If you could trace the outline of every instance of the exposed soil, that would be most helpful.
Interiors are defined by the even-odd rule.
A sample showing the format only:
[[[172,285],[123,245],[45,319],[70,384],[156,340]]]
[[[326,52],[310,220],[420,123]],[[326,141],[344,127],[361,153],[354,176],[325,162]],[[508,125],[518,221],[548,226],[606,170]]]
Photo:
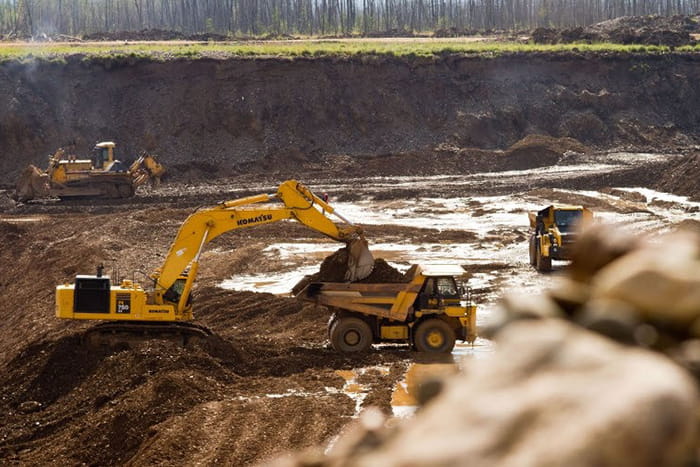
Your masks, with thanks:
[[[699,197],[697,151],[699,72],[696,55],[638,56],[534,55],[492,58],[448,56],[433,60],[380,58],[277,60],[206,60],[153,63],[83,62],[76,58],[65,64],[0,64],[0,91],[9,97],[0,114],[0,183],[10,188],[19,172],[31,161],[43,168],[45,155],[70,140],[86,150],[97,139],[116,139],[124,155],[147,149],[159,155],[172,177],[160,189],[141,187],[135,198],[119,202],[86,200],[16,203],[0,192],[0,301],[6,311],[0,324],[0,411],[0,460],[14,464],[167,465],[217,464],[250,465],[287,451],[330,442],[359,411],[374,404],[389,414],[392,391],[415,356],[407,346],[385,346],[355,357],[338,354],[327,345],[327,312],[289,297],[218,287],[222,279],[257,273],[274,275],[293,271],[308,258],[290,258],[263,249],[272,244],[329,241],[295,222],[280,222],[219,237],[205,250],[195,290],[196,321],[214,332],[214,345],[183,348],[166,340],[145,340],[116,348],[89,348],[80,339],[91,322],[67,322],[54,318],[54,287],[105,263],[110,274],[148,283],[144,275],[159,266],[182,222],[195,207],[273,190],[280,181],[294,177],[328,191],[332,203],[366,203],[368,218],[372,210],[391,209],[397,218],[363,226],[370,244],[406,245],[418,256],[449,255],[452,244],[467,245],[483,261],[464,265],[479,304],[493,302],[503,287],[542,288],[550,278],[533,273],[519,255],[527,234],[525,208],[510,208],[518,223],[496,225],[501,206],[475,197],[518,194],[517,203],[555,201],[584,203],[612,217],[645,213],[681,227],[696,226],[697,212],[674,201],[652,200],[619,187],[651,187]],[[687,155],[674,158],[606,154],[599,148],[619,144],[643,146],[660,152],[682,148]],[[375,272],[364,281],[404,281],[390,258],[376,255]],[[319,265],[319,278],[335,279],[342,266],[338,253]],[[346,372],[361,374],[364,402],[351,398]],[[446,226],[431,225],[443,217],[451,219]]]
[[[324,241],[321,236],[296,223],[282,222],[219,237],[206,250],[195,290],[196,321],[214,332],[214,345],[183,347],[164,339],[140,340],[115,348],[91,348],[82,343],[81,334],[93,323],[65,322],[53,317],[53,287],[79,273],[90,273],[100,261],[130,276],[134,270],[149,271],[157,267],[194,201],[221,199],[221,192],[209,192],[206,185],[170,184],[172,203],[155,192],[141,193],[142,201],[134,204],[54,203],[12,204],[0,220],[0,255],[13,265],[0,270],[0,299],[10,310],[0,325],[4,337],[0,344],[0,407],[6,415],[0,427],[0,459],[24,465],[57,463],[110,465],[155,463],[174,465],[215,462],[243,466],[293,450],[329,442],[357,412],[357,402],[343,389],[347,383],[343,371],[362,371],[360,380],[365,396],[360,409],[373,404],[390,413],[391,394],[414,355],[407,346],[383,347],[358,356],[341,355],[327,347],[327,312],[291,298],[247,291],[227,291],[216,286],[222,278],[263,271],[269,274],[290,270],[290,262],[261,252],[269,243]],[[480,235],[460,225],[441,230],[411,225],[410,219],[403,225],[367,225],[364,230],[373,243],[428,245],[472,244],[485,252],[525,244],[527,234],[520,226],[495,227]],[[333,198],[366,200],[369,192],[377,196],[373,202],[396,208],[420,196],[461,197],[483,182],[476,176],[471,185],[415,183],[411,196],[403,189],[352,180],[322,181]],[[567,190],[573,176],[550,179],[542,175],[527,176],[529,185],[553,185],[522,192],[525,198],[584,203],[599,211],[624,214],[638,212],[645,198],[606,188],[611,200]],[[490,285],[472,287],[472,297],[479,305],[494,299],[500,289],[523,275],[519,263],[494,261],[463,265],[468,276],[478,281],[484,275],[497,275]],[[404,281],[404,275],[379,256],[369,282]],[[532,138],[501,154],[503,170],[520,168],[529,157],[513,155],[528,149],[537,138]],[[343,248],[320,263],[319,277],[329,281],[344,270]],[[568,157],[545,152],[540,158],[533,156],[532,167],[564,163],[582,147],[569,141]],[[450,208],[436,198],[415,209],[415,216],[449,214]],[[499,210],[472,200],[464,215],[478,222]],[[621,166],[620,178],[627,174],[633,182],[657,163],[641,161],[639,165]],[[523,186],[523,176],[514,171],[499,179],[506,186]],[[680,168],[694,159],[673,159]],[[581,174],[580,180],[594,180],[593,175]],[[492,184],[493,195],[502,190]],[[250,191],[268,192],[261,186]],[[516,215],[525,219],[525,210]]]
[[[687,196],[697,201],[700,200],[700,163],[700,154],[695,153],[687,156],[662,173],[655,187],[661,191],[671,192],[681,195]]]
[[[121,262],[137,268],[144,249],[122,245],[106,238],[130,238],[134,244],[159,244],[161,235],[171,238],[177,227],[175,220],[158,229],[154,227],[169,217],[177,218],[179,213],[168,211],[158,218],[152,210],[132,212],[129,216],[98,215],[76,230],[77,218],[61,216],[29,223],[0,222],[3,240],[2,255],[24,271],[41,270],[41,274],[17,274],[5,267],[2,271],[0,294],[13,311],[3,326],[2,360],[3,368],[1,404],[6,415],[0,428],[0,458],[25,464],[82,463],[109,465],[157,461],[180,464],[208,459],[212,452],[200,452],[197,447],[225,434],[241,440],[239,445],[227,442],[216,455],[221,461],[233,465],[246,464],[288,450],[329,440],[355,412],[355,404],[345,395],[325,388],[342,388],[344,381],[335,371],[373,365],[403,366],[408,353],[388,350],[351,359],[325,348],[327,314],[291,299],[249,292],[229,292],[206,285],[213,273],[205,268],[195,294],[198,322],[213,330],[220,344],[212,349],[184,348],[164,340],[147,340],[128,349],[94,349],[81,344],[80,334],[89,324],[63,323],[51,317],[52,286],[79,271],[87,272],[105,256],[118,255]],[[399,370],[379,379],[370,387],[386,411]],[[183,427],[189,434],[183,451],[181,438]],[[145,217],[154,222],[148,229],[142,228]],[[191,426],[200,426],[200,431],[188,432]],[[280,398],[267,398],[265,394],[280,394]],[[283,228],[277,228],[280,237],[287,235]]]
[[[168,169],[168,177],[185,182],[250,174],[252,178],[307,178],[337,173],[347,176],[444,174],[482,171],[485,165],[502,166],[500,154],[529,135],[539,134],[554,138],[572,138],[591,148],[630,147],[672,151],[697,145],[700,116],[700,70],[698,54],[574,53],[517,53],[491,57],[450,54],[433,58],[373,56],[342,58],[251,59],[231,58],[153,61],[138,59],[68,57],[66,63],[6,62],[0,65],[0,92],[10,97],[0,111],[0,184],[9,188],[29,163],[45,168],[47,155],[68,142],[75,143],[77,154],[86,154],[96,140],[115,140],[119,157],[128,162],[144,149],[156,155]],[[543,153],[542,162],[552,159]]]
[[[555,43],[606,42],[625,44],[663,45],[675,47],[697,43],[691,35],[700,31],[700,24],[697,17],[648,15],[650,16],[635,16],[621,17],[584,27],[578,27],[559,30],[548,28],[539,28],[532,32],[533,40],[537,43],[557,44]]]

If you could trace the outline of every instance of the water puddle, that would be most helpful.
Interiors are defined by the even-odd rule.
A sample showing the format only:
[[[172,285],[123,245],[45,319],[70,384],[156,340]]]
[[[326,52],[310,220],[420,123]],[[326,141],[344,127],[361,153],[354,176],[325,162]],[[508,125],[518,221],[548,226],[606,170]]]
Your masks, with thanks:
[[[14,223],[18,224],[25,223],[44,222],[48,219],[44,217],[33,216],[31,217],[0,217],[0,222]]]
[[[340,391],[352,399],[355,403],[355,411],[352,418],[358,417],[362,409],[363,403],[370,391],[372,390],[371,385],[360,382],[362,376],[370,372],[378,372],[382,375],[388,375],[390,371],[387,367],[375,366],[349,370],[336,370],[335,373],[344,379],[345,383],[343,387]]]

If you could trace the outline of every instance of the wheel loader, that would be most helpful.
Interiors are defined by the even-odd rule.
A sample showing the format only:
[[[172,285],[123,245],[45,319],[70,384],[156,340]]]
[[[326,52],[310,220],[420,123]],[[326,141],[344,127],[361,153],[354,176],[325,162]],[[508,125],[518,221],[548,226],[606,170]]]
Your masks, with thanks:
[[[63,199],[79,197],[104,198],[128,198],[134,196],[136,188],[150,179],[158,184],[166,169],[151,155],[144,153],[129,166],[114,158],[115,142],[101,142],[94,147],[92,157],[88,159],[79,159],[65,148],[60,148],[49,158],[48,169],[44,172],[32,165],[27,167],[17,183],[15,196],[17,200],[24,202],[34,199],[57,197]]]
[[[408,283],[384,283],[374,284],[319,282],[310,283],[297,294],[298,299],[326,307],[332,314],[328,326],[329,339],[333,348],[341,352],[359,352],[367,350],[375,342],[410,343],[414,349],[421,352],[442,353],[451,352],[457,339],[472,343],[477,336],[476,319],[476,306],[472,305],[467,288],[455,280],[465,272],[461,267],[450,265],[413,265],[406,274]]]
[[[347,268],[344,280],[353,281],[367,277],[375,266],[361,227],[351,223],[305,186],[293,179],[281,184],[275,194],[262,194],[225,202],[213,207],[198,210],[187,218],[181,226],[161,266],[151,274],[152,285],[148,288],[128,279],[113,282],[99,267],[96,275],[77,275],[73,282],[56,286],[56,317],[65,319],[86,320],[102,320],[107,322],[89,330],[87,339],[102,342],[111,334],[125,334],[173,335],[184,344],[191,338],[207,338],[208,330],[190,323],[194,317],[191,291],[196,278],[201,254],[206,244],[225,232],[287,220],[295,220],[339,242],[345,243],[348,251]],[[337,224],[328,217],[333,213],[346,225]]]
[[[529,262],[539,271],[545,272],[552,270],[552,260],[570,260],[573,247],[582,229],[590,223],[593,217],[592,211],[582,206],[568,205],[551,205],[541,210],[528,213],[531,232],[529,239]]]

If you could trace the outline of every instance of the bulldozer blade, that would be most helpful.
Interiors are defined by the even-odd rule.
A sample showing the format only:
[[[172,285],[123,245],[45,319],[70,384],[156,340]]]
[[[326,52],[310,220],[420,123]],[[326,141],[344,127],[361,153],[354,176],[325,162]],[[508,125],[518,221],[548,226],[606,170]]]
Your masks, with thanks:
[[[363,238],[359,238],[348,243],[348,255],[347,270],[345,274],[345,281],[355,281],[363,279],[370,275],[374,266],[374,260],[373,256],[369,250],[367,241]]]
[[[23,202],[38,198],[45,198],[49,196],[48,180],[48,176],[39,169],[33,165],[29,165],[22,172],[19,179],[16,184],[15,199],[21,202]]]

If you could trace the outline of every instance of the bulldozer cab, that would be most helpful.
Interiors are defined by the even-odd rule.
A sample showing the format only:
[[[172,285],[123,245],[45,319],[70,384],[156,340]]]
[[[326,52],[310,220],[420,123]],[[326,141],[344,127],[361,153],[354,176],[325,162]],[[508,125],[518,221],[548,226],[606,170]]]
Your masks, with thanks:
[[[109,166],[114,160],[114,151],[115,143],[111,142],[102,142],[97,144],[93,149],[93,154],[91,158],[95,169],[104,169],[106,165]]]

